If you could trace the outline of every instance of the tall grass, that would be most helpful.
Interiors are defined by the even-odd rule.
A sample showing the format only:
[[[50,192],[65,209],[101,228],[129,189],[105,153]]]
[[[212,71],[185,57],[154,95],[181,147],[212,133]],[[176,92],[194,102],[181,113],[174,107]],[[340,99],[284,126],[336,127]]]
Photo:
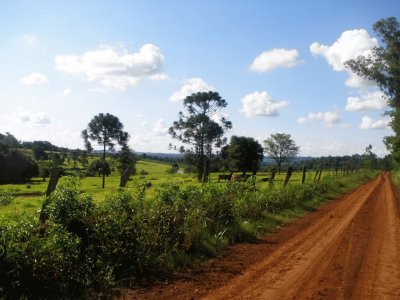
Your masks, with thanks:
[[[90,296],[91,291],[101,292],[144,276],[159,276],[217,254],[223,248],[232,243],[255,237],[266,224],[265,220],[288,209],[295,209],[306,202],[316,203],[335,191],[352,183],[368,180],[373,174],[360,173],[349,177],[340,178],[326,177],[321,181],[313,184],[267,187],[258,187],[250,183],[207,184],[203,185],[163,184],[146,196],[148,185],[142,184],[134,190],[118,190],[106,196],[105,201],[97,204],[90,195],[79,193],[79,181],[73,178],[64,178],[50,198],[46,200],[41,213],[41,221],[36,217],[22,221],[15,225],[3,223],[0,227],[0,298],[84,298]]]

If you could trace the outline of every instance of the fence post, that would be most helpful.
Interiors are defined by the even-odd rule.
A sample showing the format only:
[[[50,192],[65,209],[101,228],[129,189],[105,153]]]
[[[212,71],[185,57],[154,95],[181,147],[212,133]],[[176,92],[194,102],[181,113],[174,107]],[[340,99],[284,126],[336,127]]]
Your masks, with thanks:
[[[322,173],[323,168],[322,167],[321,165],[319,172],[318,179],[318,181],[320,181]]]
[[[55,189],[57,185],[59,179],[61,175],[61,169],[57,168],[56,168],[52,170],[50,174],[50,177],[48,185],[46,192],[46,196],[49,196]]]
[[[307,167],[303,166],[302,175],[302,179],[301,184],[303,185],[305,181],[306,175],[306,168]]]
[[[314,183],[316,180],[319,172],[319,168],[317,168],[314,178]]]
[[[293,167],[291,166],[289,166],[287,172],[284,183],[284,187],[285,186],[287,185],[289,181],[293,171]]]
[[[133,173],[133,169],[132,166],[128,166],[123,172],[120,179],[120,183],[119,187],[123,188],[124,187],[126,186],[127,182],[128,182],[130,177]]]
[[[276,174],[276,170],[277,171],[275,167],[274,167],[271,172],[270,185],[271,187],[274,183],[274,179]]]

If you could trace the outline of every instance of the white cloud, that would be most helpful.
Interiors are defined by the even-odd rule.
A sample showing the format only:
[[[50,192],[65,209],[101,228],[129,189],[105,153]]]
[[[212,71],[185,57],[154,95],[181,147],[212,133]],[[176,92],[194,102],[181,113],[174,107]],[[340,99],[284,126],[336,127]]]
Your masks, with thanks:
[[[27,46],[32,46],[36,43],[38,39],[36,35],[28,33],[21,36],[20,38],[23,44]]]
[[[348,73],[349,77],[346,79],[345,84],[347,86],[357,88],[364,88],[376,86],[376,84],[374,81],[363,78],[352,72],[348,71]]]
[[[72,91],[69,89],[64,89],[61,93],[61,95],[66,97],[70,95],[71,95]]]
[[[20,122],[27,123],[32,125],[39,126],[50,124],[50,120],[46,113],[42,112],[32,112],[24,108],[20,107],[18,108],[17,108],[12,117],[15,121]]]
[[[309,113],[307,116],[298,118],[298,120],[297,120],[299,124],[311,123],[318,122],[318,121],[322,122],[323,126],[329,128],[329,127],[333,127],[334,124],[340,122],[340,117],[337,113],[333,112],[320,112],[316,113]]]
[[[155,123],[153,127],[153,133],[159,136],[163,136],[167,134],[168,130],[168,128],[165,124],[164,120],[161,118],[155,122]]]
[[[348,97],[347,100],[346,110],[349,111],[365,111],[382,110],[386,108],[387,104],[387,98],[382,92],[378,91],[377,92],[371,93],[367,93],[363,95],[360,97]]]
[[[180,90],[175,92],[171,95],[169,99],[174,102],[182,101],[188,96],[194,93],[200,92],[204,92],[213,91],[214,89],[215,88],[204,81],[200,78],[190,78],[192,79],[185,80],[184,84]]]
[[[289,49],[275,48],[271,50],[263,52],[256,57],[253,62],[249,67],[251,71],[260,72],[260,73],[269,71],[273,69],[281,67],[288,68],[292,67],[300,63],[297,59],[299,54],[296,49]]]
[[[55,57],[56,68],[61,71],[78,76],[86,80],[100,83],[103,86],[111,89],[124,90],[131,86],[135,86],[141,79],[158,80],[166,79],[167,77],[163,72],[163,65],[164,57],[159,48],[152,44],[146,44],[141,47],[138,53],[130,53],[126,50],[122,48],[122,53],[118,53],[116,50],[109,46],[102,46],[100,49],[86,52],[81,56],[73,55],[60,55]]]
[[[286,101],[277,101],[273,100],[271,96],[265,91],[261,92],[256,91],[256,92],[249,94],[245,96],[241,99],[242,103],[242,109],[239,111],[246,115],[246,117],[261,116],[278,116],[278,110],[285,107],[290,104]]]
[[[360,126],[361,129],[384,129],[388,127],[390,122],[390,119],[388,118],[382,118],[378,120],[375,120],[368,116],[363,116],[362,119]]]
[[[25,85],[40,85],[47,84],[48,82],[48,80],[45,75],[42,74],[37,72],[34,72],[20,79],[20,83],[24,84]]]
[[[367,56],[372,54],[372,49],[378,46],[378,42],[376,38],[371,37],[365,29],[356,29],[354,30],[349,30],[342,33],[339,39],[330,46],[325,45],[315,42],[310,46],[311,53],[315,55],[320,55],[326,58],[329,63],[335,71],[345,71],[349,72],[349,77],[346,82],[346,85],[353,87],[363,87],[373,85],[373,82],[361,78],[347,69],[345,67],[344,63],[349,60],[357,58],[359,56]]]
[[[212,120],[220,125],[224,125],[222,123],[223,118],[225,120],[229,120],[229,115],[225,113],[218,112],[216,113],[211,116],[211,120]]]

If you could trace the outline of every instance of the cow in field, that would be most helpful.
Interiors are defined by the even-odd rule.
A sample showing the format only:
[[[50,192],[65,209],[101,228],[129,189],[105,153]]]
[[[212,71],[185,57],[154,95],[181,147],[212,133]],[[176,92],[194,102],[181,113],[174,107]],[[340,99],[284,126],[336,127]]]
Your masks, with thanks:
[[[247,175],[249,174],[243,175],[243,174],[241,175],[233,175],[231,181],[245,181],[253,175]]]
[[[231,181],[233,173],[228,174],[230,175],[222,174],[218,175],[218,182],[221,182],[219,181],[224,180]]]

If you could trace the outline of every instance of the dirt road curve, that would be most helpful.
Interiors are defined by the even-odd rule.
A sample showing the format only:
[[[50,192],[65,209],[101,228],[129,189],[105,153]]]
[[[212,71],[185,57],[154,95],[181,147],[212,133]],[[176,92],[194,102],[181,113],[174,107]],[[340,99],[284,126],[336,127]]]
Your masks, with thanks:
[[[212,263],[199,274],[193,274],[172,284],[167,283],[165,288],[148,290],[130,297],[136,299],[140,298],[177,299],[388,299],[400,299],[400,204],[395,187],[391,183],[389,174],[384,173],[374,180],[341,198],[326,205],[320,209],[269,237],[259,245],[240,245],[219,262]],[[240,257],[243,258],[241,271],[240,264]],[[231,268],[230,263],[237,266]]]

